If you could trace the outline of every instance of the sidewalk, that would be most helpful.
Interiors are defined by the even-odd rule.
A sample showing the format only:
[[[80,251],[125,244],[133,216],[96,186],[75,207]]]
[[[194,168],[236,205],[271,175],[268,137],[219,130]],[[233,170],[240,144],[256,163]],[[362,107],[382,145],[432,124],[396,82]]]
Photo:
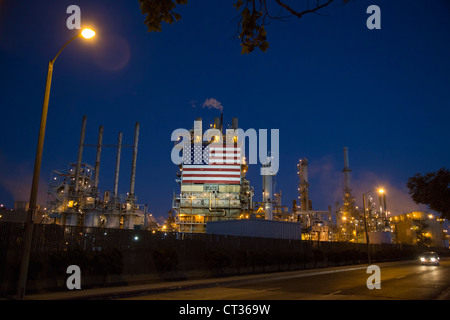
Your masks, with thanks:
[[[272,280],[278,280],[290,278],[305,277],[323,274],[349,271],[363,269],[367,269],[368,265],[352,265],[336,267],[278,272],[273,273],[257,274],[219,278],[200,279],[169,282],[154,283],[112,287],[107,287],[56,292],[26,295],[24,300],[77,300],[100,299],[115,299],[156,293],[173,290],[184,290],[216,286],[251,283]],[[400,262],[393,262],[379,263],[378,265],[405,263],[405,261]]]

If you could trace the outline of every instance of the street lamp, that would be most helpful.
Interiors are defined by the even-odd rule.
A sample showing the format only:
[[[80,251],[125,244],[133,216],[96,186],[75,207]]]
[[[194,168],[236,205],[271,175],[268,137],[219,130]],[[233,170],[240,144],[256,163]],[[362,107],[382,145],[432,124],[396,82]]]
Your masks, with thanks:
[[[43,103],[40,126],[35,161],[32,184],[28,211],[24,237],[23,242],[24,242],[17,292],[16,299],[23,299],[25,292],[28,268],[32,242],[33,226],[33,215],[35,214],[37,198],[38,188],[44,140],[48,109],[49,98],[54,62],[66,46],[78,37],[82,37],[86,39],[92,38],[96,33],[90,29],[84,29],[71,39],[59,50],[54,59],[49,61],[47,78]]]
[[[367,192],[363,194],[363,217],[365,229],[366,239],[368,256],[368,260],[369,266],[371,263],[370,248],[368,230],[366,216],[366,195],[370,193],[375,192],[377,191],[380,195],[385,193],[385,191],[383,188],[379,188],[376,190],[372,190]]]

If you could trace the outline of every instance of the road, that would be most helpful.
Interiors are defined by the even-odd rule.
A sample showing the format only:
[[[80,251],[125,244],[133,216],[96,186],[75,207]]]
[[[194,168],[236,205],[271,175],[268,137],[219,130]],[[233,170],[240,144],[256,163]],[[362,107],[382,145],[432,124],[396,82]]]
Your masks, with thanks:
[[[337,300],[347,300],[402,299],[413,300],[450,299],[450,259],[442,259],[440,266],[423,266],[415,262],[380,263],[381,289],[368,289],[366,284],[368,277],[372,275],[367,272],[366,266],[350,266],[338,269],[317,269],[307,273],[291,274],[287,277],[278,277],[274,279],[259,281],[251,283],[226,285],[188,290],[178,290],[127,298],[135,300]]]

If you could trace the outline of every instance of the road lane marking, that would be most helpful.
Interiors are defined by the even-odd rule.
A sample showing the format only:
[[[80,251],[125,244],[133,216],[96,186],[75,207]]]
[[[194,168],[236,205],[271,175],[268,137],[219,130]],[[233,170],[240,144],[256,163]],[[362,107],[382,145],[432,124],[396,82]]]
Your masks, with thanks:
[[[331,295],[337,294],[343,292],[339,290],[331,293],[328,294]]]
[[[276,288],[272,288],[264,289],[264,291],[281,290],[280,289],[282,288],[280,287],[274,287]]]

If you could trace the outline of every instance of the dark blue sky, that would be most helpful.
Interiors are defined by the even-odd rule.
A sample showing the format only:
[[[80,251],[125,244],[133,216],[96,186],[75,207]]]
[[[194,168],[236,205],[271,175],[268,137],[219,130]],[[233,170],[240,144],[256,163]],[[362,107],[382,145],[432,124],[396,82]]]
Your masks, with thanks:
[[[118,131],[124,133],[124,144],[132,144],[135,121],[140,122],[139,152],[137,162],[136,194],[140,203],[148,203],[151,213],[164,217],[171,206],[172,193],[179,190],[174,178],[178,168],[171,161],[171,132],[178,128],[192,128],[195,117],[204,117],[204,128],[220,113],[215,109],[192,108],[192,100],[199,105],[208,98],[218,99],[224,107],[224,123],[230,123],[232,117],[238,117],[241,129],[280,129],[280,169],[277,176],[277,190],[282,190],[284,204],[290,206],[297,193],[296,165],[299,158],[308,157],[310,170],[310,195],[315,209],[325,210],[340,198],[342,189],[343,147],[349,148],[354,194],[359,202],[362,193],[383,184],[388,192],[388,206],[396,213],[418,209],[410,200],[405,185],[408,178],[416,173],[431,172],[450,165],[449,121],[450,117],[450,3],[445,0],[353,1],[344,6],[334,5],[322,11],[323,15],[311,15],[285,22],[273,22],[268,28],[269,52],[241,55],[239,41],[235,37],[237,12],[230,1],[192,1],[178,10],[183,19],[174,25],[163,25],[163,33],[148,33],[137,0],[55,1],[0,1],[0,106],[2,122],[0,128],[0,201],[11,208],[15,199],[28,201],[48,62],[75,32],[66,28],[66,8],[73,3],[81,7],[81,23],[96,28],[97,36],[91,41],[77,40],[68,46],[55,63],[41,175],[40,200],[45,202],[47,185],[52,169],[63,169],[76,160],[82,115],[87,115],[86,144],[96,144],[99,125],[104,125],[104,144],[116,144]],[[103,148],[100,186],[103,191],[112,189],[115,157],[114,148]],[[119,192],[128,193],[131,162],[131,149],[123,149]],[[381,8],[381,30],[368,30],[366,8],[373,3]],[[262,179],[257,164],[250,167],[249,178],[256,191],[255,200],[260,201]],[[83,160],[93,165],[95,161],[95,148],[86,148]]]

